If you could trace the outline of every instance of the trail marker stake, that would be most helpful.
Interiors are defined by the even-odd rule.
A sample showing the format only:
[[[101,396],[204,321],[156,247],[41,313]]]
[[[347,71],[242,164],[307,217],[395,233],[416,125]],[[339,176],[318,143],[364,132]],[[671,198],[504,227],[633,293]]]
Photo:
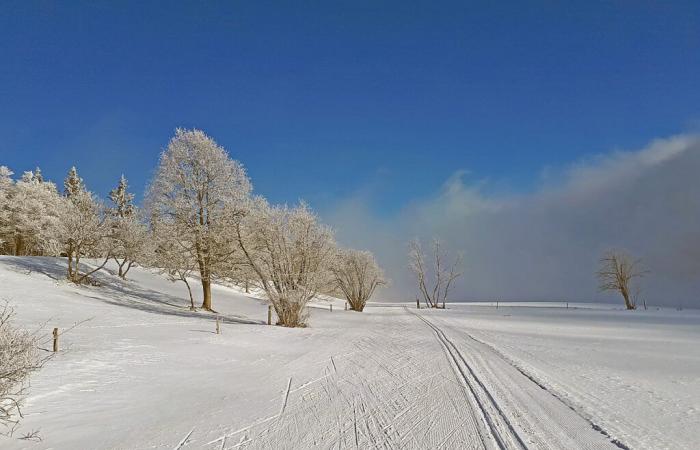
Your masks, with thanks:
[[[59,335],[58,332],[58,328],[54,328],[53,331],[53,352],[58,352],[58,339]]]

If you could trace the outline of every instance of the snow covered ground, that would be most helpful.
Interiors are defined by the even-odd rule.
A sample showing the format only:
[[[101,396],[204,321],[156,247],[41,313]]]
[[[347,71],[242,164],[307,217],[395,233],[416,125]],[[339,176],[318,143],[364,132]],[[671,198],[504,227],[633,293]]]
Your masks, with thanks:
[[[267,310],[265,303],[234,288],[216,286],[213,304],[222,317],[221,335],[216,334],[213,314],[188,311],[186,289],[144,269],[133,269],[128,282],[103,272],[100,287],[77,287],[63,281],[64,262],[58,259],[0,257],[0,295],[17,309],[17,321],[25,327],[65,328],[86,320],[61,337],[61,352],[33,377],[23,423],[12,438],[0,438],[2,449],[305,448],[607,448],[694,449],[700,441],[700,311],[660,310],[628,312],[609,307],[530,307],[519,305],[449,305],[446,311],[416,310],[413,304],[372,305],[362,314],[343,311],[343,303],[336,301],[332,313],[325,302],[313,306],[309,329],[287,329],[265,325]],[[41,443],[16,439],[33,430],[40,430]]]

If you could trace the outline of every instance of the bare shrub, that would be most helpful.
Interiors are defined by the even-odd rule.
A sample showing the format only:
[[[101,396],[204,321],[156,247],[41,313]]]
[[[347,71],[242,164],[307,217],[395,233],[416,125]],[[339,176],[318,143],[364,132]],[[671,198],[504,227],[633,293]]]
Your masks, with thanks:
[[[12,321],[15,312],[6,302],[0,311],[0,426],[3,434],[12,434],[22,416],[21,407],[26,395],[29,377],[32,372],[40,368],[46,359],[40,356],[38,346],[38,337],[34,333],[14,327]]]

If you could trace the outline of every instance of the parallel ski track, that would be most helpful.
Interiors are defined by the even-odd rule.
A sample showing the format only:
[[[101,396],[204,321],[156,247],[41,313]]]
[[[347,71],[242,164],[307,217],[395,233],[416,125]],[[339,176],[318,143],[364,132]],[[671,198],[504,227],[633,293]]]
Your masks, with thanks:
[[[406,308],[406,311],[417,317],[433,330],[446,355],[451,361],[456,374],[475,402],[478,412],[482,415],[488,426],[489,431],[500,449],[511,449],[515,445],[523,450],[528,448],[502,410],[488,389],[471,368],[460,351],[441,329],[424,317]],[[505,425],[506,430],[502,430],[498,425],[499,421]]]

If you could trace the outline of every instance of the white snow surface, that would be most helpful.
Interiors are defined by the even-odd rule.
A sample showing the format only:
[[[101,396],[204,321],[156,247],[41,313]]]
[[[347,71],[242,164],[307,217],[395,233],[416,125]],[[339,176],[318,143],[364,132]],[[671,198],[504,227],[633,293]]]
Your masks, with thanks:
[[[235,287],[215,286],[212,301],[222,320],[220,335],[215,334],[215,314],[189,311],[186,288],[146,269],[133,268],[126,282],[107,272],[100,272],[101,286],[79,287],[64,281],[64,259],[0,257],[0,296],[15,307],[17,324],[32,329],[43,326],[46,336],[54,326],[62,330],[86,320],[60,337],[60,352],[33,376],[21,426],[12,437],[0,437],[2,449],[58,449],[407,448],[547,448],[551,449],[602,448],[694,449],[700,446],[700,312],[692,310],[623,311],[617,308],[582,305],[569,306],[481,305],[448,304],[448,310],[416,310],[415,304],[371,304],[362,314],[344,310],[344,301],[315,302],[308,329],[290,329],[266,325],[267,304]],[[34,442],[18,438],[37,429],[43,441]]]

